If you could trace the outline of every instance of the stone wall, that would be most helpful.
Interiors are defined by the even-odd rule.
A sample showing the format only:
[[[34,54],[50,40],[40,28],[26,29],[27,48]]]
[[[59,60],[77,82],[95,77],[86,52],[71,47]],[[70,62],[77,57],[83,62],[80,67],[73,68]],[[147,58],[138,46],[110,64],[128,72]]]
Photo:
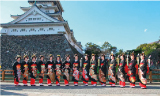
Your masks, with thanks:
[[[71,60],[73,60],[74,57],[73,57],[75,53],[79,54],[80,56],[78,57],[82,57],[82,53],[81,55],[73,46],[71,46],[63,34],[55,34],[53,35],[39,35],[21,36],[14,36],[2,35],[1,38],[1,59],[2,69],[12,69],[12,66],[15,61],[15,58],[17,54],[21,55],[22,57],[24,54],[28,54],[31,61],[31,57],[33,53],[36,53],[37,58],[38,56],[37,60],[39,60],[39,55],[44,55],[45,57],[45,61],[48,60],[48,56],[49,54],[53,54],[56,58],[57,53],[58,54],[62,56],[64,62],[65,56],[67,54],[69,54],[71,56]],[[55,58],[54,59],[55,61]]]

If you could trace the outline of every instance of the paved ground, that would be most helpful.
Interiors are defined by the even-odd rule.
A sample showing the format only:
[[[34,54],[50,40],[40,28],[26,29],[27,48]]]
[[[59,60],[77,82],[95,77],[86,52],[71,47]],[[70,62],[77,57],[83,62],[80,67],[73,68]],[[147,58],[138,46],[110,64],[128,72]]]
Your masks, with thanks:
[[[91,86],[92,85],[87,86],[83,86],[81,83],[80,86],[73,86],[73,84],[69,86],[64,86],[62,83],[61,86],[55,86],[53,83],[53,86],[47,86],[45,83],[45,86],[40,86],[37,84],[38,85],[34,87],[30,86],[26,86],[28,87],[23,86],[15,87],[13,83],[11,83],[1,82],[1,95],[14,95],[35,96],[39,95],[37,96],[117,96],[121,95],[126,96],[160,96],[160,83],[158,84],[148,84],[147,89],[140,89],[140,88],[137,83],[135,88],[129,88],[129,85],[127,84],[126,88],[120,88],[117,84],[117,87],[110,87],[108,84],[106,87],[102,87],[99,85],[95,87]]]

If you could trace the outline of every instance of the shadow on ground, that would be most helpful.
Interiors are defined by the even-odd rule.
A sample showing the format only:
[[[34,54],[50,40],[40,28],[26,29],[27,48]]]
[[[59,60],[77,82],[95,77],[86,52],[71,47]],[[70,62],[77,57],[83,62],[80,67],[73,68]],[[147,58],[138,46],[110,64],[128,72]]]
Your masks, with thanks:
[[[105,87],[99,86],[38,86],[40,85],[36,86],[21,86],[7,85],[1,85],[1,89],[4,90],[16,90],[31,89],[96,89],[111,88],[121,88],[118,86],[114,87],[106,86]],[[158,89],[159,91],[160,87],[158,86],[153,86],[155,85],[151,86],[152,85],[148,86],[147,85],[147,89]],[[133,89],[138,89],[136,88],[141,89],[139,88],[141,87],[137,86]],[[126,86],[125,89],[127,88],[131,88],[128,86]]]
[[[29,96],[25,94],[22,94],[11,92],[6,91],[2,90],[1,91],[1,95],[16,95],[16,96],[18,95],[23,96],[21,95],[25,96]]]

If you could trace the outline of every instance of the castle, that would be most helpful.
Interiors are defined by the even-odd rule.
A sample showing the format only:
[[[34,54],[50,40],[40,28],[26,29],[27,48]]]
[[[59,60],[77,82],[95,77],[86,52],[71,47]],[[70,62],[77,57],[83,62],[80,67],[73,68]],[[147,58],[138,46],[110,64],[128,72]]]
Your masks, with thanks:
[[[77,42],[77,40],[75,39],[73,30],[70,29],[68,22],[64,20],[62,16],[62,12],[64,11],[59,1],[31,1],[29,0],[28,3],[32,6],[28,7],[20,7],[20,9],[24,11],[24,14],[20,15],[11,15],[11,16],[14,20],[8,23],[6,23],[0,24],[2,28],[1,33],[1,59],[2,69],[11,68],[11,64],[16,60],[14,60],[16,55],[19,54],[23,56],[24,54],[28,54],[30,57],[34,52],[38,56],[42,54],[47,59],[48,54],[52,54],[56,56],[57,54],[61,55],[64,60],[65,58],[65,54],[69,54],[72,58],[75,53],[80,55],[81,57],[83,53],[81,42]]]

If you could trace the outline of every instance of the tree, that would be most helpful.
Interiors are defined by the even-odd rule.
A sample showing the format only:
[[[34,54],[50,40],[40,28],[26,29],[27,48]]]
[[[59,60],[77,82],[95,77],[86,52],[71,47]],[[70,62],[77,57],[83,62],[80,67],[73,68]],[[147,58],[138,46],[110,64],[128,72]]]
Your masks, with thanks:
[[[109,49],[110,51],[111,53],[111,51],[116,54],[117,50],[117,47],[113,46],[112,45]]]
[[[140,53],[144,52],[147,58],[150,54],[151,56],[151,60],[153,61],[153,65],[155,66],[151,66],[154,67],[156,66],[157,69],[159,65],[160,66],[158,63],[159,60],[160,62],[159,57],[160,59],[160,44],[159,44],[155,42],[154,43],[148,44],[144,43],[146,44],[142,44],[135,49],[136,53]]]
[[[117,47],[113,46],[107,41],[105,41],[101,48],[102,53],[105,54],[110,54],[112,50],[114,54],[115,52],[116,54]]]
[[[91,42],[89,42],[85,44],[85,48],[86,46],[85,50],[85,54],[88,54],[90,57],[92,53],[96,54],[97,57],[101,52],[101,50],[100,46]]]
[[[105,41],[101,48],[102,49],[109,49],[111,46],[111,44],[107,41]]]
[[[96,57],[102,53],[106,55],[109,55],[113,50],[113,52],[115,55],[117,51],[117,47],[111,45],[109,42],[105,41],[101,47],[98,45],[91,42],[86,43],[85,45],[86,49],[85,47],[85,53],[91,56],[92,53],[96,54]]]
[[[157,48],[157,49],[153,51],[149,54],[151,54],[151,59],[153,63],[154,66],[152,66],[154,70],[155,68],[158,69],[160,68],[160,48]]]
[[[116,53],[116,57],[117,56],[123,53],[123,49],[121,49]]]
[[[135,49],[136,51],[143,52],[147,55],[149,55],[155,50],[159,48],[160,48],[160,44],[156,43],[148,44],[144,43],[146,44],[142,44]]]

